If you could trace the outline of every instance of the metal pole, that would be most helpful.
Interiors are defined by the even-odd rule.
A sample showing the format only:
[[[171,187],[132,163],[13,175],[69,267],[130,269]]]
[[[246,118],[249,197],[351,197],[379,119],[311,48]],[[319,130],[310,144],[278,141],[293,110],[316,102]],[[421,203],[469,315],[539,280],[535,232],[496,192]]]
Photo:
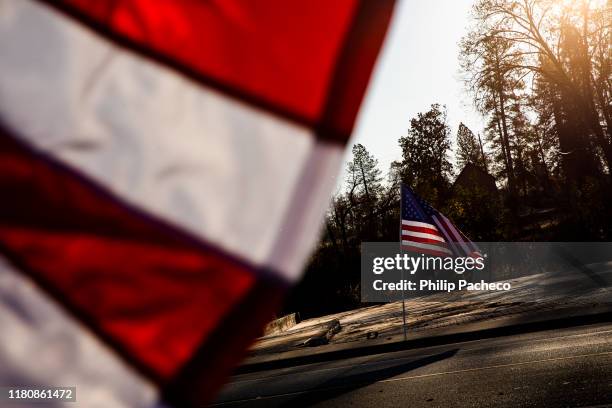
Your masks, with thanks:
[[[403,286],[404,274],[403,268],[401,272],[402,292],[402,309],[403,327],[403,331],[404,341],[407,341],[407,328],[406,321],[405,298],[405,294]],[[400,256],[402,253],[402,221],[403,215],[402,208],[403,210],[402,204],[403,200],[402,191],[402,186],[400,182],[400,206],[399,229],[399,250]]]
[[[402,288],[402,305],[403,325],[403,329],[404,341],[407,341],[407,332],[406,317],[405,302],[405,298],[404,291]],[[403,270],[402,272],[402,281],[403,279]]]

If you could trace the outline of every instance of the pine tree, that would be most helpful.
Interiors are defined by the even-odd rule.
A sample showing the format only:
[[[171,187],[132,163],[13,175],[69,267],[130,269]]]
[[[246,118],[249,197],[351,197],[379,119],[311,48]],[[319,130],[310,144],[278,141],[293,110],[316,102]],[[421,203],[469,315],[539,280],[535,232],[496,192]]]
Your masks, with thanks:
[[[462,169],[468,163],[474,164],[486,172],[488,171],[484,149],[482,143],[467,126],[460,122],[456,139],[457,145],[456,157],[458,169]]]
[[[353,157],[351,161],[347,165],[347,182],[349,186],[349,192],[352,198],[359,197],[371,201],[375,200],[380,192],[382,179],[381,172],[378,166],[378,160],[373,157],[362,144],[355,144],[352,149]]]
[[[452,174],[452,166],[447,155],[450,149],[450,129],[447,123],[445,107],[438,104],[432,104],[430,110],[424,113],[418,113],[416,118],[411,119],[408,134],[398,140],[402,150],[401,173],[402,181],[414,187],[420,195],[434,203],[438,202],[443,194],[448,190],[450,178]]]

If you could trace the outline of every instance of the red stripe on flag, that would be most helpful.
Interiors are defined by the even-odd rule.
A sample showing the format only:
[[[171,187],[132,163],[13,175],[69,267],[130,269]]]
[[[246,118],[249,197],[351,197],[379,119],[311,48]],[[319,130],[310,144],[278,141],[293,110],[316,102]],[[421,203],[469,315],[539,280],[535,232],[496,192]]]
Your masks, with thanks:
[[[59,1],[41,0],[68,13],[99,32],[119,43],[176,69],[207,85],[298,122],[318,128],[318,135],[344,142],[349,136],[392,12],[393,1],[341,0],[335,1],[315,0],[300,2],[278,0],[261,2],[164,0],[152,2],[147,0],[63,0]]]
[[[402,225],[402,230],[409,231],[425,233],[434,235],[438,236],[442,236],[441,235],[437,229],[428,228],[424,227],[419,227],[406,225]]]
[[[449,254],[445,252],[432,250],[418,247],[412,246],[406,244],[402,244],[402,249],[408,251],[425,254],[435,256],[440,256],[445,257],[450,256]]]
[[[121,204],[108,193],[67,169],[34,153],[12,139],[0,134],[0,188],[4,195],[0,203],[0,250],[21,270],[27,272],[126,358],[155,380],[165,382],[188,361],[203,340],[213,335],[224,318],[256,284],[251,267],[195,240],[176,230]],[[269,317],[269,309],[253,308],[251,318],[258,322]],[[242,353],[229,345],[223,345],[223,353]],[[207,349],[207,353],[220,353],[221,349]],[[262,312],[266,316],[254,316]]]
[[[447,248],[447,247],[446,243],[442,242],[441,241],[429,238],[417,237],[409,235],[401,235],[404,240],[416,242],[432,244]]]
[[[349,136],[360,107],[362,98],[366,90],[373,67],[384,39],[394,6],[395,0],[358,0],[358,4],[351,28],[345,40],[344,47],[337,62],[332,84],[329,89],[324,113],[319,122],[317,131],[320,136],[346,142]],[[323,1],[322,7],[327,7],[330,2]]]
[[[62,233],[37,230],[8,228],[3,226],[0,230],[0,242],[9,254],[44,282],[44,287],[53,286],[56,292],[101,332],[118,344],[127,352],[162,378],[170,378],[189,358],[205,336],[213,331],[231,305],[237,302],[253,286],[255,276],[215,255],[177,248],[164,248],[157,244],[142,243],[111,237],[93,236],[82,231]]]
[[[241,302],[237,304],[221,323],[219,328],[210,336],[205,341],[190,361],[172,381],[163,388],[163,399],[178,407],[201,407],[206,406],[211,395],[221,387],[228,376],[232,373],[232,369],[242,360],[253,338],[262,334],[262,328],[278,309],[282,300],[283,291],[273,285],[259,281],[249,292]],[[219,349],[238,350],[234,353],[211,353],[210,350],[221,350]],[[252,313],[257,309],[259,313]]]

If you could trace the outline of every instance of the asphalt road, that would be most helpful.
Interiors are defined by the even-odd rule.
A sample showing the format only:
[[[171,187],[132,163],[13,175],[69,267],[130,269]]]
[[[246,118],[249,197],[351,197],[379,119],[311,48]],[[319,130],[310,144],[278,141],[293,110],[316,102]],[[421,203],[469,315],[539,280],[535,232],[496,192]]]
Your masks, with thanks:
[[[241,407],[302,406],[343,407],[587,407],[612,406],[612,323],[532,333],[375,355],[238,375],[225,387],[214,406]]]

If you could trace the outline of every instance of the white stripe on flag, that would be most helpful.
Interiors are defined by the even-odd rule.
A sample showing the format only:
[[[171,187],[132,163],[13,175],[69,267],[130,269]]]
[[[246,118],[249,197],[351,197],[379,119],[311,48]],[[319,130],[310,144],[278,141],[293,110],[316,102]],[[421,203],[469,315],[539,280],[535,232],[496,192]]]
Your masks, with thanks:
[[[433,229],[437,229],[434,225],[427,223],[415,221],[406,220],[402,220],[402,225],[404,225],[418,227]]]
[[[13,132],[31,145],[89,177],[135,207],[174,224],[255,265],[280,270],[284,278],[294,280],[300,276],[302,263],[316,239],[342,157],[342,147],[317,142],[311,130],[288,122],[191,81],[173,71],[114,45],[58,12],[28,0],[2,1],[0,19],[0,118]]]
[[[119,407],[133,408],[158,407],[158,392],[155,386],[134,371],[84,327],[65,312],[23,274],[14,269],[0,256],[0,324],[3,339],[0,343],[0,385],[18,385],[23,387],[40,385],[61,387],[76,386],[77,405],[90,408]],[[73,403],[65,403],[66,408]]]
[[[446,253],[450,255],[452,252],[446,248],[433,244],[422,243],[411,241],[402,240],[402,244],[424,249]]]
[[[442,242],[444,242],[444,238],[438,235],[436,235],[425,233],[417,232],[413,231],[403,230],[402,232],[402,236],[411,236],[430,239]]]
[[[318,142],[311,152],[311,157],[307,162],[301,178],[297,184],[292,200],[288,205],[288,209],[283,221],[283,227],[269,257],[269,262],[281,270],[290,271],[299,271],[306,261],[312,249],[309,243],[313,242],[318,238],[322,222],[322,215],[312,210],[329,207],[330,193],[336,184],[335,175],[339,174],[341,162],[337,147]],[[292,237],[299,237],[302,239],[292,239]]]

